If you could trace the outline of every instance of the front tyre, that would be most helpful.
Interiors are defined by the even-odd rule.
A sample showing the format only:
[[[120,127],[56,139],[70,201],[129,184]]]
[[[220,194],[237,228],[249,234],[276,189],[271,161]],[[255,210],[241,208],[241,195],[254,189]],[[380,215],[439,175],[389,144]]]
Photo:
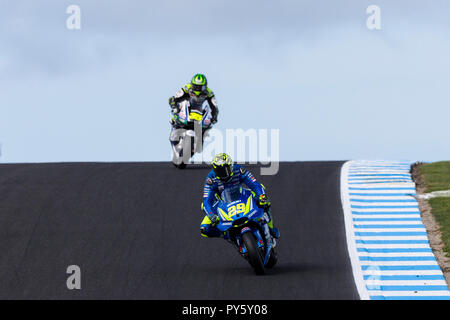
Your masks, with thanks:
[[[176,164],[172,162],[175,167],[179,169],[183,169],[186,168],[186,164],[182,162],[183,163],[177,164]]]
[[[269,258],[266,265],[266,268],[273,268],[276,264],[278,260],[278,252],[277,247],[273,247],[275,248],[272,248]]]
[[[181,169],[182,169],[186,168],[186,163],[184,163],[181,159],[181,157],[177,157],[177,156],[174,151],[173,154],[172,163],[176,168]]]
[[[181,169],[182,169],[186,168],[186,164],[183,160],[183,149],[181,149],[179,153],[176,152],[176,148],[175,147],[172,153],[172,163],[176,168]]]
[[[242,235],[242,237],[243,243],[247,250],[248,261],[253,268],[256,274],[258,275],[262,275],[265,273],[264,268],[263,259],[261,255],[254,236],[251,232],[247,232]]]

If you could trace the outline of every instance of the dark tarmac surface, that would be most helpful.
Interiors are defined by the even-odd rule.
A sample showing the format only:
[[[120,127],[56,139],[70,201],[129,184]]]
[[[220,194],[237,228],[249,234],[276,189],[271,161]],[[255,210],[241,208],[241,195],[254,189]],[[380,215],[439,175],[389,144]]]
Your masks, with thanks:
[[[208,166],[192,166],[180,171],[168,163],[71,163],[49,164],[0,164],[0,299],[259,299],[359,299],[353,279],[346,243],[344,223],[339,190],[341,162],[286,162],[280,164],[279,174],[272,176],[260,176],[259,166],[247,166],[266,187],[271,200],[274,220],[281,233],[278,265],[264,276],[255,276],[247,262],[238,255],[234,248],[221,239],[205,239],[200,236],[199,225],[203,217],[200,207],[204,180],[209,170]],[[81,290],[69,290],[65,283],[69,276],[66,272],[68,265],[78,265],[81,269]]]

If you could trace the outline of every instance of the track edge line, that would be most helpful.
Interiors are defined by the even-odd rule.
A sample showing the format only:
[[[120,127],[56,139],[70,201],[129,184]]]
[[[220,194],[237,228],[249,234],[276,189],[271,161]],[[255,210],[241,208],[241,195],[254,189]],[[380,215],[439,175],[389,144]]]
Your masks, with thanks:
[[[347,245],[349,256],[351,263],[353,276],[355,284],[361,300],[370,300],[370,296],[365,285],[361,266],[357,252],[356,247],[356,242],[354,236],[354,231],[352,219],[352,215],[349,194],[348,184],[348,180],[349,168],[353,160],[351,160],[344,163],[341,168],[340,183],[340,191],[346,234]]]

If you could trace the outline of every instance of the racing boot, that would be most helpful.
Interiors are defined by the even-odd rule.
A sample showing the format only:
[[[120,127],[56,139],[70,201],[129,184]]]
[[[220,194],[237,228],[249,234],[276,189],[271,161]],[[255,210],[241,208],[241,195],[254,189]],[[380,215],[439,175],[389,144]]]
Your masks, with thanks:
[[[271,214],[271,210],[269,209],[267,209],[266,212],[268,214],[270,221],[266,224],[268,225],[270,234],[276,239],[277,239],[281,236],[280,235],[278,228],[274,227],[273,223],[273,219]]]
[[[208,238],[218,238],[222,237],[222,235],[220,231],[216,228],[212,226],[211,225],[207,226],[202,225],[200,228],[201,236]]]
[[[258,199],[258,206],[264,208],[264,210],[267,214],[269,218],[269,220],[267,223],[271,235],[277,240],[280,236],[278,229],[273,226],[273,220],[270,209],[271,205],[270,201],[266,195],[267,194],[262,194]]]
[[[268,223],[270,234],[276,239],[277,239],[281,236],[280,235],[278,228],[277,228],[273,226],[273,222],[272,220]]]
[[[206,215],[201,223],[200,228],[200,230],[201,236],[209,238],[223,237],[222,233],[215,227],[217,221],[213,222],[212,222],[208,216],[209,215]]]

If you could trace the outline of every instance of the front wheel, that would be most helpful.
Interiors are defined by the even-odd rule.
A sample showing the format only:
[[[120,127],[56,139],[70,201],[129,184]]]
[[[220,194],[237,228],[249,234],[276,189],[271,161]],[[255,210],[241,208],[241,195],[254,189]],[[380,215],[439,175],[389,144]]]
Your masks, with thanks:
[[[278,252],[277,247],[275,247],[271,249],[271,252],[268,260],[266,266],[266,268],[273,268],[276,264],[278,260]]]
[[[242,235],[242,239],[245,246],[247,250],[248,260],[257,275],[261,275],[265,273],[264,268],[263,259],[261,255],[254,236],[251,232],[247,232]]]
[[[186,164],[183,162],[179,164],[176,164],[172,162],[175,167],[179,169],[182,169],[186,168]]]
[[[182,149],[177,152],[177,146],[175,146],[174,148],[173,146],[172,159],[172,163],[175,167],[179,169],[183,169],[186,168],[186,164],[183,158],[183,149]]]
[[[177,156],[174,150],[172,159],[172,163],[176,168],[181,169],[187,168],[186,167],[186,163],[183,162],[181,158],[183,157],[177,157]]]

